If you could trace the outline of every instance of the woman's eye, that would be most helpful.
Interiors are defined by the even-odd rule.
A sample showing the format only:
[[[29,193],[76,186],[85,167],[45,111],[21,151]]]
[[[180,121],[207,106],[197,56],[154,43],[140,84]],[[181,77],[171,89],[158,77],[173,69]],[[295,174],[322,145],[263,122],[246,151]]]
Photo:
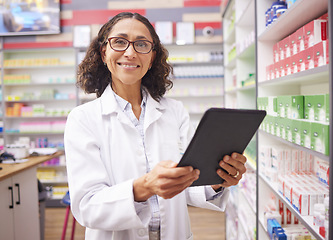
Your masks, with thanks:
[[[138,42],[135,44],[139,47],[147,47],[147,43],[145,42]]]
[[[119,39],[120,40],[116,40],[115,43],[119,45],[125,45],[128,43],[126,41]]]

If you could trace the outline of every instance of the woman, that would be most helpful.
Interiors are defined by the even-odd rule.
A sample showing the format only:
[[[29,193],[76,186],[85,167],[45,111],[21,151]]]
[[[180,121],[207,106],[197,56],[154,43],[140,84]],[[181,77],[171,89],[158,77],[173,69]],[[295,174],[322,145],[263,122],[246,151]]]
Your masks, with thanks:
[[[220,164],[229,174],[218,169],[217,174],[224,180],[223,184],[211,186],[189,187],[199,176],[199,170],[188,167],[176,167],[183,149],[185,149],[193,134],[188,114],[180,102],[162,97],[172,85],[169,77],[172,67],[166,62],[168,53],[161,43],[154,29],[147,19],[138,13],[119,13],[103,26],[96,37],[92,42],[78,71],[78,84],[88,93],[96,92],[98,99],[75,108],[68,117],[65,133],[65,144],[69,187],[71,196],[71,207],[76,220],[86,228],[86,239],[93,240],[114,239],[118,240],[145,239],[193,239],[186,204],[220,211],[224,210],[228,197],[228,187],[237,184],[245,170],[244,164],[247,160],[243,155],[235,153],[224,157]]]

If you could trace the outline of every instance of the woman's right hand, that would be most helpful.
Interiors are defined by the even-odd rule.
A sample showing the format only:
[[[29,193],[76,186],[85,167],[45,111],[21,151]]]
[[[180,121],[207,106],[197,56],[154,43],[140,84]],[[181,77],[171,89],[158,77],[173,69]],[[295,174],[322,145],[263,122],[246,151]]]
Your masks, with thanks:
[[[148,173],[138,179],[134,180],[133,185],[134,198],[136,202],[146,201],[150,196],[157,195],[165,199],[169,199],[173,197],[181,192],[192,184],[196,180],[199,178],[200,171],[197,169],[194,170],[192,166],[182,167],[177,167],[177,163],[170,161],[161,161]]]

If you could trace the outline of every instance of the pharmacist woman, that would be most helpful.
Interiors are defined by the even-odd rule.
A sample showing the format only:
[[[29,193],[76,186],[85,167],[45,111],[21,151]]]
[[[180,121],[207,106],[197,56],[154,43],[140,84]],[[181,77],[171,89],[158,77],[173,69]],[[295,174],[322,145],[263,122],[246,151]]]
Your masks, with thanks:
[[[83,61],[78,68],[78,83],[86,93],[96,93],[97,99],[77,107],[69,114],[65,131],[65,149],[72,211],[77,221],[86,228],[85,238],[91,240],[128,240],[145,239],[180,240],[193,239],[190,226],[187,204],[219,211],[224,211],[229,194],[228,187],[237,184],[246,170],[244,164],[247,158],[237,153],[224,157],[220,164],[229,174],[220,171],[216,172],[225,182],[221,185],[193,187],[189,187],[199,176],[199,171],[189,167],[176,167],[181,153],[186,147],[193,134],[188,113],[180,102],[163,97],[167,89],[173,85],[168,76],[173,68],[166,62],[168,53],[161,43],[153,27],[146,18],[138,14],[125,12],[117,15],[106,23],[92,42]]]

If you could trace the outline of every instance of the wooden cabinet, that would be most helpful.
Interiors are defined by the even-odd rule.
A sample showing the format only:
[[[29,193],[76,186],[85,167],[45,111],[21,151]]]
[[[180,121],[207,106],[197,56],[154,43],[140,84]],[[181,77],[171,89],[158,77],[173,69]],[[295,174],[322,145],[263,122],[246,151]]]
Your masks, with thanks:
[[[0,182],[0,239],[9,240],[40,240],[39,221],[38,195],[36,173],[36,168],[30,168],[1,181]]]

